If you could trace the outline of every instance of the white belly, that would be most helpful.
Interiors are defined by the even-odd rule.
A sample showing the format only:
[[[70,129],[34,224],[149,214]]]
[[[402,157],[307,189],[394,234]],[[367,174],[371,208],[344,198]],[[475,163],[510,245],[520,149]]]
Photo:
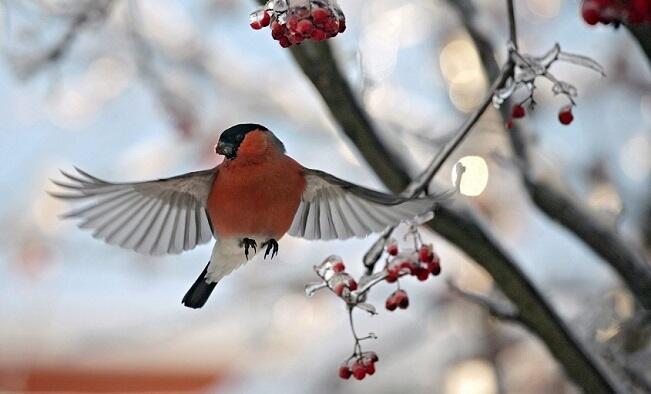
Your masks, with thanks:
[[[245,250],[241,243],[241,238],[237,237],[229,237],[227,238],[219,238],[215,244],[211,256],[210,263],[206,277],[206,282],[216,282],[250,260],[255,256],[256,252],[251,246],[249,249],[248,261],[245,255]],[[248,236],[248,238],[255,240],[257,244],[257,252],[263,248],[261,244],[269,238],[262,236]]]

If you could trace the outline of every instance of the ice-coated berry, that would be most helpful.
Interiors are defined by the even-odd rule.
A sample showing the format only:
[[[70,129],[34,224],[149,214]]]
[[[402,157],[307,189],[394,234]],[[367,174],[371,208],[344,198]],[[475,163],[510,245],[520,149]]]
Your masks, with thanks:
[[[399,308],[404,309],[406,309],[409,305],[409,299],[407,293],[403,290],[397,290],[393,295],[397,304]]]
[[[319,29],[314,29],[311,34],[311,39],[315,41],[322,41],[326,39],[327,37],[327,35],[323,30]]]
[[[346,23],[344,19],[343,19],[339,21],[339,28],[338,32],[341,33],[343,33],[346,29]]]
[[[282,37],[284,36],[285,31],[285,27],[277,22],[273,22],[271,25],[271,34],[273,39],[278,40]]]
[[[290,40],[287,37],[283,36],[278,39],[278,40],[281,47],[286,48],[290,47],[292,44]]]
[[[419,260],[422,262],[427,262],[425,263],[432,261],[433,257],[433,253],[431,247],[426,245],[424,245],[420,247],[419,252]]]
[[[390,255],[394,256],[398,254],[398,246],[396,243],[392,243],[387,246],[387,253]]]
[[[583,3],[582,10],[582,16],[585,22],[590,25],[596,25],[600,20],[600,12],[597,7],[593,2],[587,1]]]
[[[264,11],[266,12],[263,12],[262,16],[259,21],[259,22],[262,27],[268,27],[271,21],[271,16],[269,12],[268,11]]]
[[[359,362],[355,362],[352,367],[352,373],[354,377],[358,380],[363,380],[366,374],[366,369],[363,364]]]
[[[330,16],[330,12],[326,9],[322,8],[316,8],[312,10],[312,18],[315,24],[321,24],[325,22]]]
[[[428,269],[427,268],[419,267],[416,271],[416,276],[419,281],[426,281],[428,278],[430,273]]]
[[[398,274],[394,271],[388,271],[387,275],[385,279],[387,282],[388,283],[395,283],[398,279]]]
[[[559,111],[558,118],[561,124],[565,125],[569,125],[573,121],[574,117],[572,113],[572,109],[571,106],[568,106],[564,107]]]
[[[358,287],[358,285],[356,281],[352,279],[350,279],[348,283],[348,287],[351,291],[355,291]]]
[[[391,297],[387,298],[385,305],[386,309],[390,311],[394,311],[398,306],[398,304],[395,298],[396,297],[390,296]]]
[[[323,24],[323,29],[328,35],[333,36],[337,35],[339,31],[339,22],[335,19],[329,19],[324,23]]]
[[[304,39],[304,37],[299,33],[290,33],[289,36],[289,42],[292,44],[300,44]]]
[[[526,113],[524,108],[523,106],[518,104],[518,105],[513,106],[511,116],[515,119],[523,118],[524,117]]]
[[[338,374],[341,379],[345,379],[346,380],[350,378],[352,374],[352,372],[348,365],[344,364],[345,365],[340,366]]]
[[[337,273],[342,272],[345,270],[345,265],[343,262],[339,261],[333,264],[333,271]]]
[[[304,19],[300,21],[299,21],[296,27],[296,31],[304,36],[309,37],[314,29],[314,26],[311,21],[307,20],[308,19]]]
[[[441,272],[441,269],[440,262],[435,260],[428,264],[428,269],[430,273],[434,276],[438,276]]]

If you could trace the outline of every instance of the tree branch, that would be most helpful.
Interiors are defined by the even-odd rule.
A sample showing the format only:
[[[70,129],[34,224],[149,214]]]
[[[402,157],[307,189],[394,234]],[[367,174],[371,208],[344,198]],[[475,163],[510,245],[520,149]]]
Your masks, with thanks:
[[[634,251],[632,246],[623,241],[612,228],[601,222],[586,208],[541,179],[537,178],[534,174],[529,156],[526,138],[520,128],[515,124],[508,134],[512,148],[518,162],[523,183],[531,199],[541,211],[574,234],[597,254],[612,266],[637,299],[646,309],[651,310],[651,267],[645,259],[642,251]],[[448,0],[449,4],[457,10],[462,21],[479,52],[481,61],[489,78],[496,77],[497,62],[493,56],[494,49],[489,40],[476,28],[473,17],[474,8],[469,0]],[[508,105],[502,105],[501,111],[504,121],[510,116]],[[517,41],[517,36],[511,38]]]
[[[542,339],[555,357],[561,362],[572,379],[588,392],[615,392],[615,386],[602,368],[573,336],[563,322],[518,267],[512,258],[496,240],[489,230],[468,207],[443,204],[438,209],[436,217],[426,225],[457,246],[486,269],[491,274],[502,290],[520,311],[522,320],[528,328]],[[330,109],[334,118],[356,146],[363,157],[373,159],[369,163],[381,180],[394,192],[399,192],[409,185],[410,179],[401,161],[397,161],[385,155],[388,150],[379,138],[366,113],[357,101],[334,60],[328,43],[305,43],[290,50],[305,74],[312,82]]]

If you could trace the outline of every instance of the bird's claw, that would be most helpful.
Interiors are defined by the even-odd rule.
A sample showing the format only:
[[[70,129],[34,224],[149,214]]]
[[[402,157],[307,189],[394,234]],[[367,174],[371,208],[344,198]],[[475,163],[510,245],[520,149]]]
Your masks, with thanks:
[[[264,257],[264,260],[271,252],[271,258],[269,259],[273,259],[278,253],[279,247],[278,242],[274,239],[269,239],[262,244],[263,248],[266,244],[266,249]]]
[[[241,247],[243,246],[245,250],[245,255],[248,261],[249,257],[249,248],[252,247],[255,253],[256,251],[257,253],[257,244],[255,240],[253,239],[247,238],[243,238],[241,242]]]

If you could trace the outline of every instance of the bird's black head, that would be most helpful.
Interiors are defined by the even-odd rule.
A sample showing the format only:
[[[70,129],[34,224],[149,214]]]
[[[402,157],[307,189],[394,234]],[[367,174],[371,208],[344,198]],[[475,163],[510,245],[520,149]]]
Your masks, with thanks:
[[[215,149],[216,153],[223,155],[228,159],[232,159],[236,157],[239,146],[244,140],[247,133],[257,130],[269,132],[274,142],[279,148],[280,150],[284,152],[284,145],[265,127],[258,124],[246,123],[248,124],[239,124],[226,129],[221,135]]]

